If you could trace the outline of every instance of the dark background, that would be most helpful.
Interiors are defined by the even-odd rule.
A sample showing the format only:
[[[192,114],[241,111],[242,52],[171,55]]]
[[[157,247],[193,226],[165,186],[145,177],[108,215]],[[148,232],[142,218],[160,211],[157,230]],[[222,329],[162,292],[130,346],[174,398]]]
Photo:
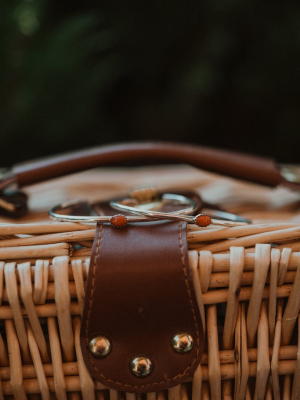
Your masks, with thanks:
[[[299,162],[300,88],[300,2],[217,0],[204,2],[187,0],[128,1],[124,0],[95,1],[57,0],[1,0],[0,5],[0,122],[1,142],[0,149],[1,165],[6,166],[25,160],[86,147],[121,141],[146,140],[171,140],[215,146],[271,156],[282,162]]]

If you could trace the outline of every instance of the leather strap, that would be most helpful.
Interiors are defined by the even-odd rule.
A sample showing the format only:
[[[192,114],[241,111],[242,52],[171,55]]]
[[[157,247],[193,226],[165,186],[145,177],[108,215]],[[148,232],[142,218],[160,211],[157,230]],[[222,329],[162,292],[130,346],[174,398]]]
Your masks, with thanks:
[[[81,346],[84,360],[91,375],[107,387],[128,392],[150,392],[163,390],[176,385],[192,376],[200,361],[204,345],[203,328],[189,267],[185,223],[159,221],[140,224],[132,224],[122,229],[116,229],[106,225],[98,225],[93,249],[86,290],[86,295],[81,332]],[[98,335],[103,335],[110,339],[112,351],[104,358],[95,358],[88,349],[89,340]],[[154,366],[149,376],[141,378],[134,375],[130,368],[131,360],[140,353],[150,357]],[[180,354],[174,351],[171,342],[173,335],[184,330],[194,338],[194,345],[190,353]]]
[[[146,165],[149,161],[159,163],[184,163],[189,164],[198,168],[218,173],[236,178],[250,181],[268,186],[274,187],[280,184],[289,184],[281,175],[274,161],[270,159],[228,151],[178,143],[173,143],[147,142],[145,143],[138,143],[120,144],[100,147],[58,156],[52,158],[19,165],[13,167],[12,171],[19,186],[24,186],[57,177],[101,166],[110,166],[118,164],[124,165],[126,162]],[[299,189],[300,185],[296,185]]]

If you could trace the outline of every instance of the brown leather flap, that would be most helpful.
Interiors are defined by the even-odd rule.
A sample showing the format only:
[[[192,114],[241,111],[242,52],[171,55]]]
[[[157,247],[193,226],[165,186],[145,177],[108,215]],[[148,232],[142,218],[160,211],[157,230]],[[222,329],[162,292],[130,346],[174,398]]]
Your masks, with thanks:
[[[98,225],[87,284],[85,305],[81,333],[81,344],[83,356],[87,367],[93,377],[108,387],[128,392],[148,392],[159,391],[179,384],[193,374],[200,361],[204,344],[202,323],[194,291],[188,262],[185,224],[174,222],[151,222],[140,224],[132,224],[122,229],[116,229],[106,225]],[[104,358],[95,358],[89,349],[89,341],[100,334],[109,339],[111,346],[111,352]],[[136,377],[131,370],[131,360],[138,355],[145,355],[150,358],[153,364],[152,372],[147,377]],[[172,337],[179,332],[187,332],[193,337],[194,345],[190,351],[182,354],[175,351],[172,346]]]

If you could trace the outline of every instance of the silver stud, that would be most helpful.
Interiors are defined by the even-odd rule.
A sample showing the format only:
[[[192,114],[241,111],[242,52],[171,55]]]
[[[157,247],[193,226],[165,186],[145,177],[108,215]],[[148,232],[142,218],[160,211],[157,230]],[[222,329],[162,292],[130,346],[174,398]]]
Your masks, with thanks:
[[[89,343],[89,349],[93,356],[98,358],[102,358],[107,356],[111,350],[111,343],[108,338],[102,335],[100,335],[91,339]]]
[[[153,368],[153,364],[150,358],[146,356],[142,355],[140,355],[136,357],[131,361],[131,369],[134,375],[138,376],[139,377],[144,377],[148,376],[151,372]]]
[[[178,333],[173,337],[172,342],[172,346],[175,351],[179,353],[187,353],[192,349],[194,342],[194,341],[192,337],[189,333],[185,332],[180,332],[182,333]]]

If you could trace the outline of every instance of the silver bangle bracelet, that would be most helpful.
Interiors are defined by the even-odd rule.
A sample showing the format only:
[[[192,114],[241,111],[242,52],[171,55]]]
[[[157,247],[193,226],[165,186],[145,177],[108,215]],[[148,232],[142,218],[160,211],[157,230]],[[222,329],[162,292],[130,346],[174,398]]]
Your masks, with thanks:
[[[170,202],[174,205],[183,204],[187,203],[192,200],[184,196],[175,194],[162,194],[160,202],[151,203],[151,202],[141,204],[134,206],[131,205],[132,199],[126,199],[119,201],[114,200],[110,202],[110,206],[120,211],[127,212],[146,217],[156,219],[160,219],[179,220],[198,225],[200,227],[206,227],[211,224],[229,227],[242,226],[252,223],[249,220],[239,216],[222,211],[216,210],[210,210],[210,215],[202,213],[195,216],[193,215],[184,215],[187,214],[193,214],[195,210],[179,210],[167,213],[154,210],[154,205],[163,206],[165,202]]]
[[[120,228],[124,227],[130,222],[149,222],[149,218],[144,217],[132,216],[125,216],[121,214],[117,214],[112,216],[100,216],[96,215],[86,216],[63,214],[59,212],[68,208],[88,204],[84,201],[72,201],[57,205],[48,211],[49,216],[53,219],[57,221],[63,222],[87,223],[110,223],[113,227]]]
[[[154,218],[141,215],[126,216],[121,214],[117,214],[112,216],[100,216],[96,215],[86,216],[63,214],[59,213],[68,208],[81,206],[85,206],[88,204],[83,201],[73,201],[60,204],[49,210],[49,216],[53,219],[62,222],[91,223],[110,223],[113,227],[120,228],[124,227],[130,222],[148,222]],[[166,194],[162,196],[160,201],[154,201],[145,205],[149,207],[161,206],[162,204],[171,200],[174,205],[186,205],[186,207],[175,212],[180,215],[193,213],[197,207],[197,203],[192,199],[179,195],[172,195]],[[156,217],[155,219],[161,220],[167,218]]]
[[[134,209],[149,211],[151,212],[157,208],[161,208],[169,204],[176,207],[185,205],[186,207],[175,211],[166,213],[167,214],[174,214],[187,215],[194,214],[196,211],[198,206],[197,202],[192,199],[182,195],[165,193],[160,196],[160,199],[155,199],[154,201],[150,201],[139,203],[133,198],[127,198],[120,200],[113,200],[110,202],[110,206],[118,210],[122,209],[124,211],[129,212],[133,214],[140,214],[140,212],[131,211]]]
[[[160,200],[141,204],[137,206],[128,205],[132,199],[124,199],[120,201],[111,201],[110,206],[117,210],[132,214],[134,214],[130,216],[119,214],[111,216],[101,216],[95,215],[87,216],[64,214],[60,213],[70,207],[86,206],[88,203],[81,201],[69,202],[58,205],[49,210],[49,214],[52,219],[63,222],[90,223],[109,223],[116,228],[124,228],[128,223],[139,222],[147,222],[155,220],[175,220],[184,221],[191,224],[195,224],[200,227],[206,227],[212,224],[228,227],[243,226],[252,222],[239,216],[220,211],[213,211],[210,213],[218,218],[212,218],[208,214],[188,215],[196,211],[197,203],[193,200],[184,196],[173,194],[163,194]],[[169,202],[173,205],[188,205],[184,208],[173,212],[166,212],[154,211],[153,208],[164,205]]]
[[[111,201],[110,206],[120,211],[132,213],[138,215],[144,216],[149,218],[156,219],[179,220],[198,225],[200,227],[206,227],[211,224],[223,226],[228,227],[243,226],[249,224],[251,222],[243,218],[230,214],[231,217],[234,217],[234,220],[228,220],[216,218],[212,218],[206,214],[199,214],[195,216],[191,215],[185,215],[177,211],[168,213],[142,209],[143,208],[129,206],[117,201]],[[177,195],[168,194],[168,199],[171,199]],[[223,217],[228,213],[219,212]]]

